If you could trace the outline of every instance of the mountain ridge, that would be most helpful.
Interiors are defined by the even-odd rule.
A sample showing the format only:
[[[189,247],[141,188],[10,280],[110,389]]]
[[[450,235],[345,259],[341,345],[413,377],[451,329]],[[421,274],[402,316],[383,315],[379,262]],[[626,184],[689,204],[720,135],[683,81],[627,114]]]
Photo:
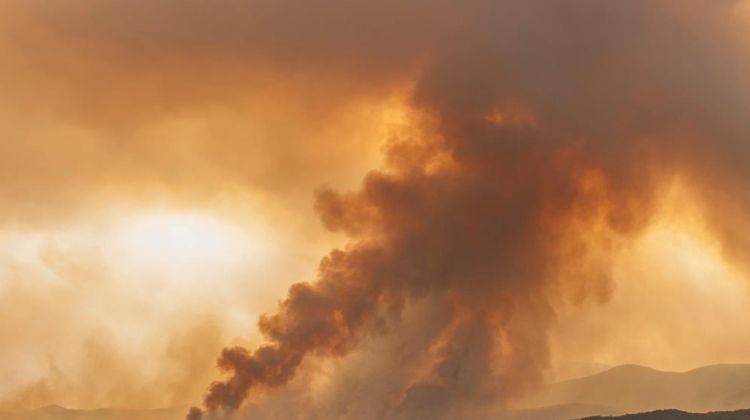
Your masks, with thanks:
[[[576,420],[750,420],[750,409],[731,411],[725,411],[702,413],[692,413],[674,409],[668,410],[659,410],[650,412],[629,414],[618,416],[593,416],[582,418]]]
[[[704,412],[724,410],[736,410],[750,407],[750,364],[717,364],[695,368],[682,372],[663,371],[639,365],[620,365],[594,375],[553,383],[546,386],[535,396],[529,398],[525,405],[528,408],[550,406],[565,404],[585,404],[610,407],[627,412],[651,411],[661,409],[676,409],[694,412]]]
[[[539,394],[526,401],[524,407],[505,414],[501,418],[505,420],[522,420],[583,419],[590,420],[613,419],[642,420],[673,419],[750,420],[750,364],[735,363],[703,366],[681,372],[664,371],[633,364],[619,365],[591,375],[552,383],[543,387]],[[57,405],[50,405],[33,410],[19,411],[0,411],[0,418],[6,420],[183,420],[186,406],[140,410],[132,409],[100,408],[92,410],[70,409]]]

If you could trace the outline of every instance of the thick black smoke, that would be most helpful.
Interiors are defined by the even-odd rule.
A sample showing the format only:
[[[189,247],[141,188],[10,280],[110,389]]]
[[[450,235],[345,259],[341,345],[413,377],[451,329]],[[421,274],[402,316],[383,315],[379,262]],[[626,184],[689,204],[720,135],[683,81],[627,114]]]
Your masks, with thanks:
[[[211,385],[203,405],[211,413],[231,412],[263,392],[291,382],[305,358],[346,356],[367,336],[384,333],[386,322],[415,301],[439,302],[450,313],[425,349],[433,357],[431,370],[410,385],[380,418],[459,418],[522,393],[538,381],[547,357],[546,331],[554,320],[554,304],[560,295],[607,298],[609,263],[593,257],[613,250],[649,225],[659,183],[677,173],[694,181],[696,191],[715,197],[718,184],[726,193],[707,206],[709,214],[726,215],[725,207],[747,209],[750,133],[747,51],[735,1],[638,0],[621,2],[581,1],[466,1],[459,5],[386,2],[384,6],[348,5],[307,9],[309,22],[341,15],[361,24],[330,29],[314,27],[323,46],[307,47],[299,33],[280,29],[281,55],[323,54],[338,62],[396,73],[405,56],[418,58],[420,69],[411,103],[420,116],[421,136],[394,141],[388,149],[389,167],[369,174],[358,192],[320,191],[316,206],[326,227],[348,234],[350,245],[323,258],[316,279],[292,286],[276,313],[263,316],[258,325],[267,342],[256,349],[226,348],[218,362],[229,378]],[[714,226],[730,245],[747,243],[747,235],[726,228],[727,221],[717,215]],[[257,6],[275,18],[290,3]],[[419,7],[426,7],[425,19],[405,22],[401,16],[416,18]],[[393,41],[391,29],[406,38]],[[196,409],[188,417],[201,418]]]

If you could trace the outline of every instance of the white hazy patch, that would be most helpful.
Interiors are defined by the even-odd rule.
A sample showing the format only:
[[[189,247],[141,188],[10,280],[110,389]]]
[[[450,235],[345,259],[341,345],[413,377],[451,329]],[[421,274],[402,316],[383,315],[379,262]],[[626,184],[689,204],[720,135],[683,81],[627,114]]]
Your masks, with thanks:
[[[0,408],[31,408],[54,403],[78,407],[116,406],[151,407],[182,404],[200,397],[204,383],[215,376],[215,358],[221,347],[242,337],[252,337],[258,314],[267,308],[258,306],[255,301],[270,301],[280,283],[290,280],[277,276],[278,267],[293,266],[281,252],[283,240],[262,220],[236,222],[201,209],[144,209],[139,212],[108,212],[66,224],[24,228],[7,226],[0,231],[0,305],[4,319],[0,326],[0,378]]]
[[[161,212],[141,214],[125,218],[119,221],[109,233],[113,241],[108,243],[106,253],[112,265],[125,272],[135,272],[161,278],[164,282],[170,282],[179,288],[214,283],[242,267],[259,265],[269,255],[271,245],[266,234],[257,229],[256,233],[208,215],[199,213],[175,213]]]

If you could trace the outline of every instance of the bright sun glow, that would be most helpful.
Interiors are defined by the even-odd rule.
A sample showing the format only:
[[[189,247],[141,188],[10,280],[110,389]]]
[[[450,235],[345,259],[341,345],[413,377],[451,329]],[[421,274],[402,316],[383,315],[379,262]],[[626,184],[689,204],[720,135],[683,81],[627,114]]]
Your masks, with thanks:
[[[684,271],[692,275],[679,279],[683,281],[691,281],[696,287],[709,288],[715,288],[733,278],[733,273],[723,260],[716,249],[698,237],[690,234],[689,232],[666,228],[653,230],[643,238],[644,244],[651,254],[657,256],[660,261],[678,264]]]
[[[122,252],[125,259],[123,262],[136,268],[183,276],[188,276],[204,271],[240,264],[242,260],[255,258],[260,250],[260,245],[257,239],[250,238],[237,227],[206,215],[189,213],[153,213],[133,217],[123,220],[116,229],[117,246]]]

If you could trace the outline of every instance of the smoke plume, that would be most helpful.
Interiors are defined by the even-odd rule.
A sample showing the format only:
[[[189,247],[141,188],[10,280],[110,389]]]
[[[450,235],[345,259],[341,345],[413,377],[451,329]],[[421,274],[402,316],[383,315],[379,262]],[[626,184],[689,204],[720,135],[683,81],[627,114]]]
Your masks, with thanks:
[[[676,175],[689,179],[700,196],[711,197],[705,211],[728,251],[741,252],[748,235],[730,227],[750,205],[746,186],[750,172],[747,38],[738,22],[740,2],[648,0],[609,2],[597,1],[474,1],[455,6],[435,5],[456,18],[454,24],[432,21],[419,23],[434,40],[410,39],[403,46],[423,58],[412,95],[414,133],[388,142],[386,168],[368,173],[358,191],[343,193],[324,188],[317,193],[316,208],[325,226],[350,238],[347,247],[333,250],[321,262],[315,280],[293,285],[275,313],[262,316],[258,325],[266,342],[255,349],[224,348],[217,364],[229,377],[208,387],[203,409],[218,417],[291,382],[307,358],[342,358],[370,338],[397,330],[407,308],[421,301],[440,306],[447,315],[437,321],[436,333],[418,344],[428,366],[419,374],[410,375],[403,392],[372,418],[480,418],[484,410],[522,394],[539,382],[547,359],[547,335],[559,301],[604,301],[610,291],[608,256],[648,227],[660,186]],[[386,67],[380,49],[373,57],[350,57]],[[193,408],[187,418],[200,419],[203,411]],[[394,43],[394,57],[405,54]],[[337,44],[325,51],[335,57]]]

